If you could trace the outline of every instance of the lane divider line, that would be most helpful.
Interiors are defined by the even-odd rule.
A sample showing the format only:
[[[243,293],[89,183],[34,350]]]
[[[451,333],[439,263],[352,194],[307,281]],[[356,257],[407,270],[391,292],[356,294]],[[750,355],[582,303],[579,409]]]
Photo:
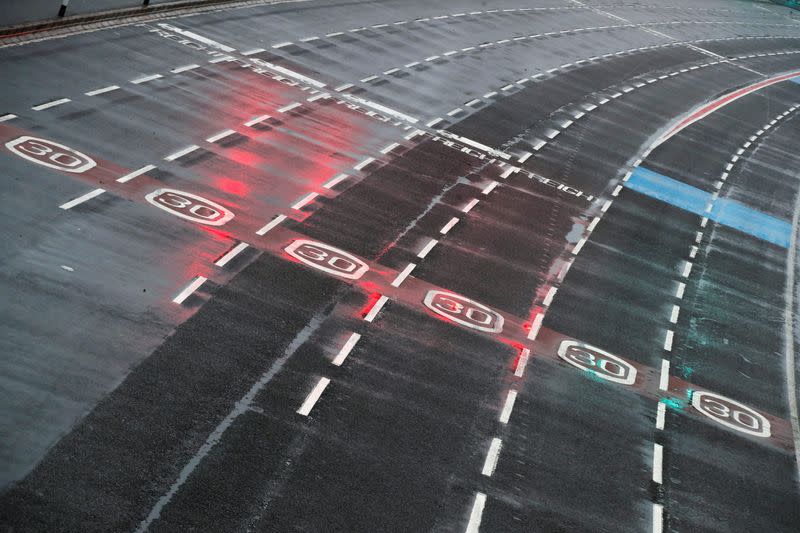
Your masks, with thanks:
[[[344,362],[361,337],[361,335],[354,332],[350,336],[343,346],[341,348],[331,363],[336,366],[341,366]]]
[[[68,210],[91,199],[96,197],[104,193],[105,189],[99,188],[91,191],[81,196],[67,202],[59,206],[62,210]]]
[[[182,304],[184,300],[185,300],[207,281],[207,278],[203,276],[198,276],[186,286],[172,301],[177,304]]]
[[[308,416],[315,405],[330,382],[330,379],[326,377],[321,377],[318,382],[306,398],[301,406],[297,411],[297,413],[303,416]]]

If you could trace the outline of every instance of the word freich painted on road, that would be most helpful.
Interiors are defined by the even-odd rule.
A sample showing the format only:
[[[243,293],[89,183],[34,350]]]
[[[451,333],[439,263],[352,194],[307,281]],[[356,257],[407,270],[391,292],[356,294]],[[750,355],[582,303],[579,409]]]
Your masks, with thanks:
[[[58,143],[44,139],[28,136],[21,136],[5,144],[6,148],[13,153],[25,159],[44,166],[65,172],[74,173],[82,173],[95,167],[97,163],[91,158],[80,152]]]

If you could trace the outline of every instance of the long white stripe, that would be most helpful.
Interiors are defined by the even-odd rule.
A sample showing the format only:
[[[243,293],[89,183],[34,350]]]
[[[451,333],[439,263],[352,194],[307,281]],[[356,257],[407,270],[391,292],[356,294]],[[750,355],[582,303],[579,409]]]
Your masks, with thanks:
[[[73,207],[91,199],[104,193],[106,189],[98,188],[72,200],[65,203],[59,206],[62,209],[67,210]]]
[[[171,70],[170,72],[175,73],[180,73],[198,68],[201,66],[198,64],[190,64],[184,66],[178,67]]]
[[[284,113],[294,109],[302,105],[300,102],[296,102],[289,104],[278,109],[277,108],[277,112],[282,113]]]
[[[331,189],[341,182],[349,177],[349,174],[340,173],[332,178],[321,186],[326,189]]]
[[[550,287],[543,301],[543,306],[547,307],[551,304],[553,299],[557,292],[557,287]]]
[[[544,313],[537,313],[532,322],[531,328],[527,336],[528,340],[535,340],[538,335],[540,329],[543,321]]]
[[[235,51],[236,49],[222,44],[218,42],[190,31],[179,28],[169,24],[159,23],[158,25],[170,31],[190,38],[213,47],[229,53]]]
[[[341,366],[356,344],[360,339],[361,335],[357,333],[352,333],[351,335],[342,347],[332,362],[333,365],[337,366]]]
[[[661,504],[653,503],[652,529],[653,533],[663,533],[663,507]]]
[[[315,192],[311,192],[304,196],[296,202],[291,206],[292,209],[299,210],[314,200],[319,194]]]
[[[330,382],[330,379],[322,376],[314,388],[309,394],[297,412],[298,413],[304,416],[308,416],[316,403]]]

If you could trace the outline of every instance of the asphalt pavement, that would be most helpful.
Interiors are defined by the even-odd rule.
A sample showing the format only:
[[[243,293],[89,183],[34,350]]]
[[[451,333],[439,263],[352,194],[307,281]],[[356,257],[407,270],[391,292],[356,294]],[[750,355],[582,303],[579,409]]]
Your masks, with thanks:
[[[240,5],[33,36],[0,43],[5,85],[0,96],[3,239],[0,292],[0,522],[4,531],[379,531],[794,532],[800,529],[800,467],[796,343],[800,24],[768,3],[712,0],[637,3],[566,0],[346,2],[315,1]]]

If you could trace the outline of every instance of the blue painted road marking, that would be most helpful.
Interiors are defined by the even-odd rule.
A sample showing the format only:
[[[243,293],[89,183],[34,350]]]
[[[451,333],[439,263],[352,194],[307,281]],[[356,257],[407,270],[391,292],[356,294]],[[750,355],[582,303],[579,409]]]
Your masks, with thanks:
[[[712,194],[669,177],[642,167],[637,167],[624,187],[701,216],[706,216],[711,220],[785,248],[789,247],[791,235],[791,223],[753,209],[739,202],[721,198],[716,200],[710,213],[706,213],[706,207],[712,200]]]

